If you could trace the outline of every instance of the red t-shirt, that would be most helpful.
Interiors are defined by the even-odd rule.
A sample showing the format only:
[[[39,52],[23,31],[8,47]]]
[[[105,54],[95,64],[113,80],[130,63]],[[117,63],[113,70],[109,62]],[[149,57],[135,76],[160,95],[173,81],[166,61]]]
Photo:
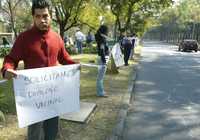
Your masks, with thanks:
[[[36,68],[46,67],[50,66],[54,66],[58,64],[59,63],[64,65],[67,64],[74,64],[75,62],[71,59],[70,55],[66,52],[64,47],[64,43],[60,36],[56,33],[54,32],[50,29],[46,32],[42,32],[35,27],[32,27],[31,29],[24,32],[19,35],[14,44],[9,55],[6,56],[4,60],[2,69],[1,70],[3,74],[6,69],[16,69],[20,60],[24,61],[24,67],[25,69]]]

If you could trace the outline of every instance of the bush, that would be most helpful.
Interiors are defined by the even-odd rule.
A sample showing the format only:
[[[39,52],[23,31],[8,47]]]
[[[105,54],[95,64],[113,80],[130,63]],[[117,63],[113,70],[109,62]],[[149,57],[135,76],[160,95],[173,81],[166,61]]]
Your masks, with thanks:
[[[4,56],[8,55],[9,51],[10,53],[11,48],[7,47],[1,47],[0,50],[0,57],[6,57]]]
[[[97,54],[97,48],[94,46],[90,47],[84,47],[83,49],[83,53],[86,54]]]
[[[65,47],[66,51],[70,54],[77,54],[77,52],[76,48],[72,45],[68,46]]]
[[[7,107],[8,109],[8,104],[5,100],[5,98],[6,98],[4,94],[0,94],[0,110],[2,110],[4,112],[8,112]]]
[[[97,50],[96,45],[91,45],[91,47],[83,47],[82,50],[83,48],[83,53],[86,54],[97,54]],[[68,53],[71,54],[78,54],[78,52],[77,48],[76,48],[72,45],[68,46],[65,47],[65,48]]]
[[[16,111],[15,106],[15,98],[13,92],[12,80],[10,80],[8,81],[0,84],[0,111],[2,111],[4,113],[10,113],[15,114]]]
[[[4,113],[0,110],[0,122],[5,122],[6,121]]]

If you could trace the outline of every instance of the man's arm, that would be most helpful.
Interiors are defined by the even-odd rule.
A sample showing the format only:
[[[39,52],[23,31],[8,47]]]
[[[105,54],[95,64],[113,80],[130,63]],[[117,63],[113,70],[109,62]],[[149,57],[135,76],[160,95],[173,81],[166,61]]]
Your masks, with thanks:
[[[68,53],[65,49],[64,46],[64,41],[63,43],[62,39],[60,39],[60,50],[58,55],[58,59],[59,63],[64,65],[69,64],[75,64],[76,62],[72,60],[72,59]]]
[[[4,73],[4,78],[9,80],[10,79],[17,76],[17,74],[15,70],[11,69],[7,69]]]
[[[23,55],[22,51],[23,51],[22,47],[23,37],[21,36],[19,36],[15,42],[12,48],[10,53],[4,58],[3,66],[1,70],[2,74],[4,78],[9,79],[16,76],[16,72],[15,70],[17,67],[19,62],[22,58],[23,57],[22,53]]]

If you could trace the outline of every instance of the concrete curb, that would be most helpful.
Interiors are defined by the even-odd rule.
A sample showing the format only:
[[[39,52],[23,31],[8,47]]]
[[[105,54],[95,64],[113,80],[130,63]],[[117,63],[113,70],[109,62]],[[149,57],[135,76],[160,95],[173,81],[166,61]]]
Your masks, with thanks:
[[[128,90],[124,95],[122,101],[122,105],[117,118],[117,123],[112,132],[112,134],[105,140],[122,140],[123,136],[123,131],[125,122],[125,118],[126,118],[130,103],[131,98],[135,98],[131,96],[133,95],[132,94],[134,89],[134,85],[137,75],[137,63],[133,68],[131,74],[132,72],[130,80],[129,78]]]

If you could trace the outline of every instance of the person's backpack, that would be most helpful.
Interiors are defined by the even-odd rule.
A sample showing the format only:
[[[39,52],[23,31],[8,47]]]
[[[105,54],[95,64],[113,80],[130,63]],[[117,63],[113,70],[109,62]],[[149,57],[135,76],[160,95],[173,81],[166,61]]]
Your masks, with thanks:
[[[123,46],[126,45],[132,44],[132,42],[129,38],[125,37],[122,39],[122,44]]]

